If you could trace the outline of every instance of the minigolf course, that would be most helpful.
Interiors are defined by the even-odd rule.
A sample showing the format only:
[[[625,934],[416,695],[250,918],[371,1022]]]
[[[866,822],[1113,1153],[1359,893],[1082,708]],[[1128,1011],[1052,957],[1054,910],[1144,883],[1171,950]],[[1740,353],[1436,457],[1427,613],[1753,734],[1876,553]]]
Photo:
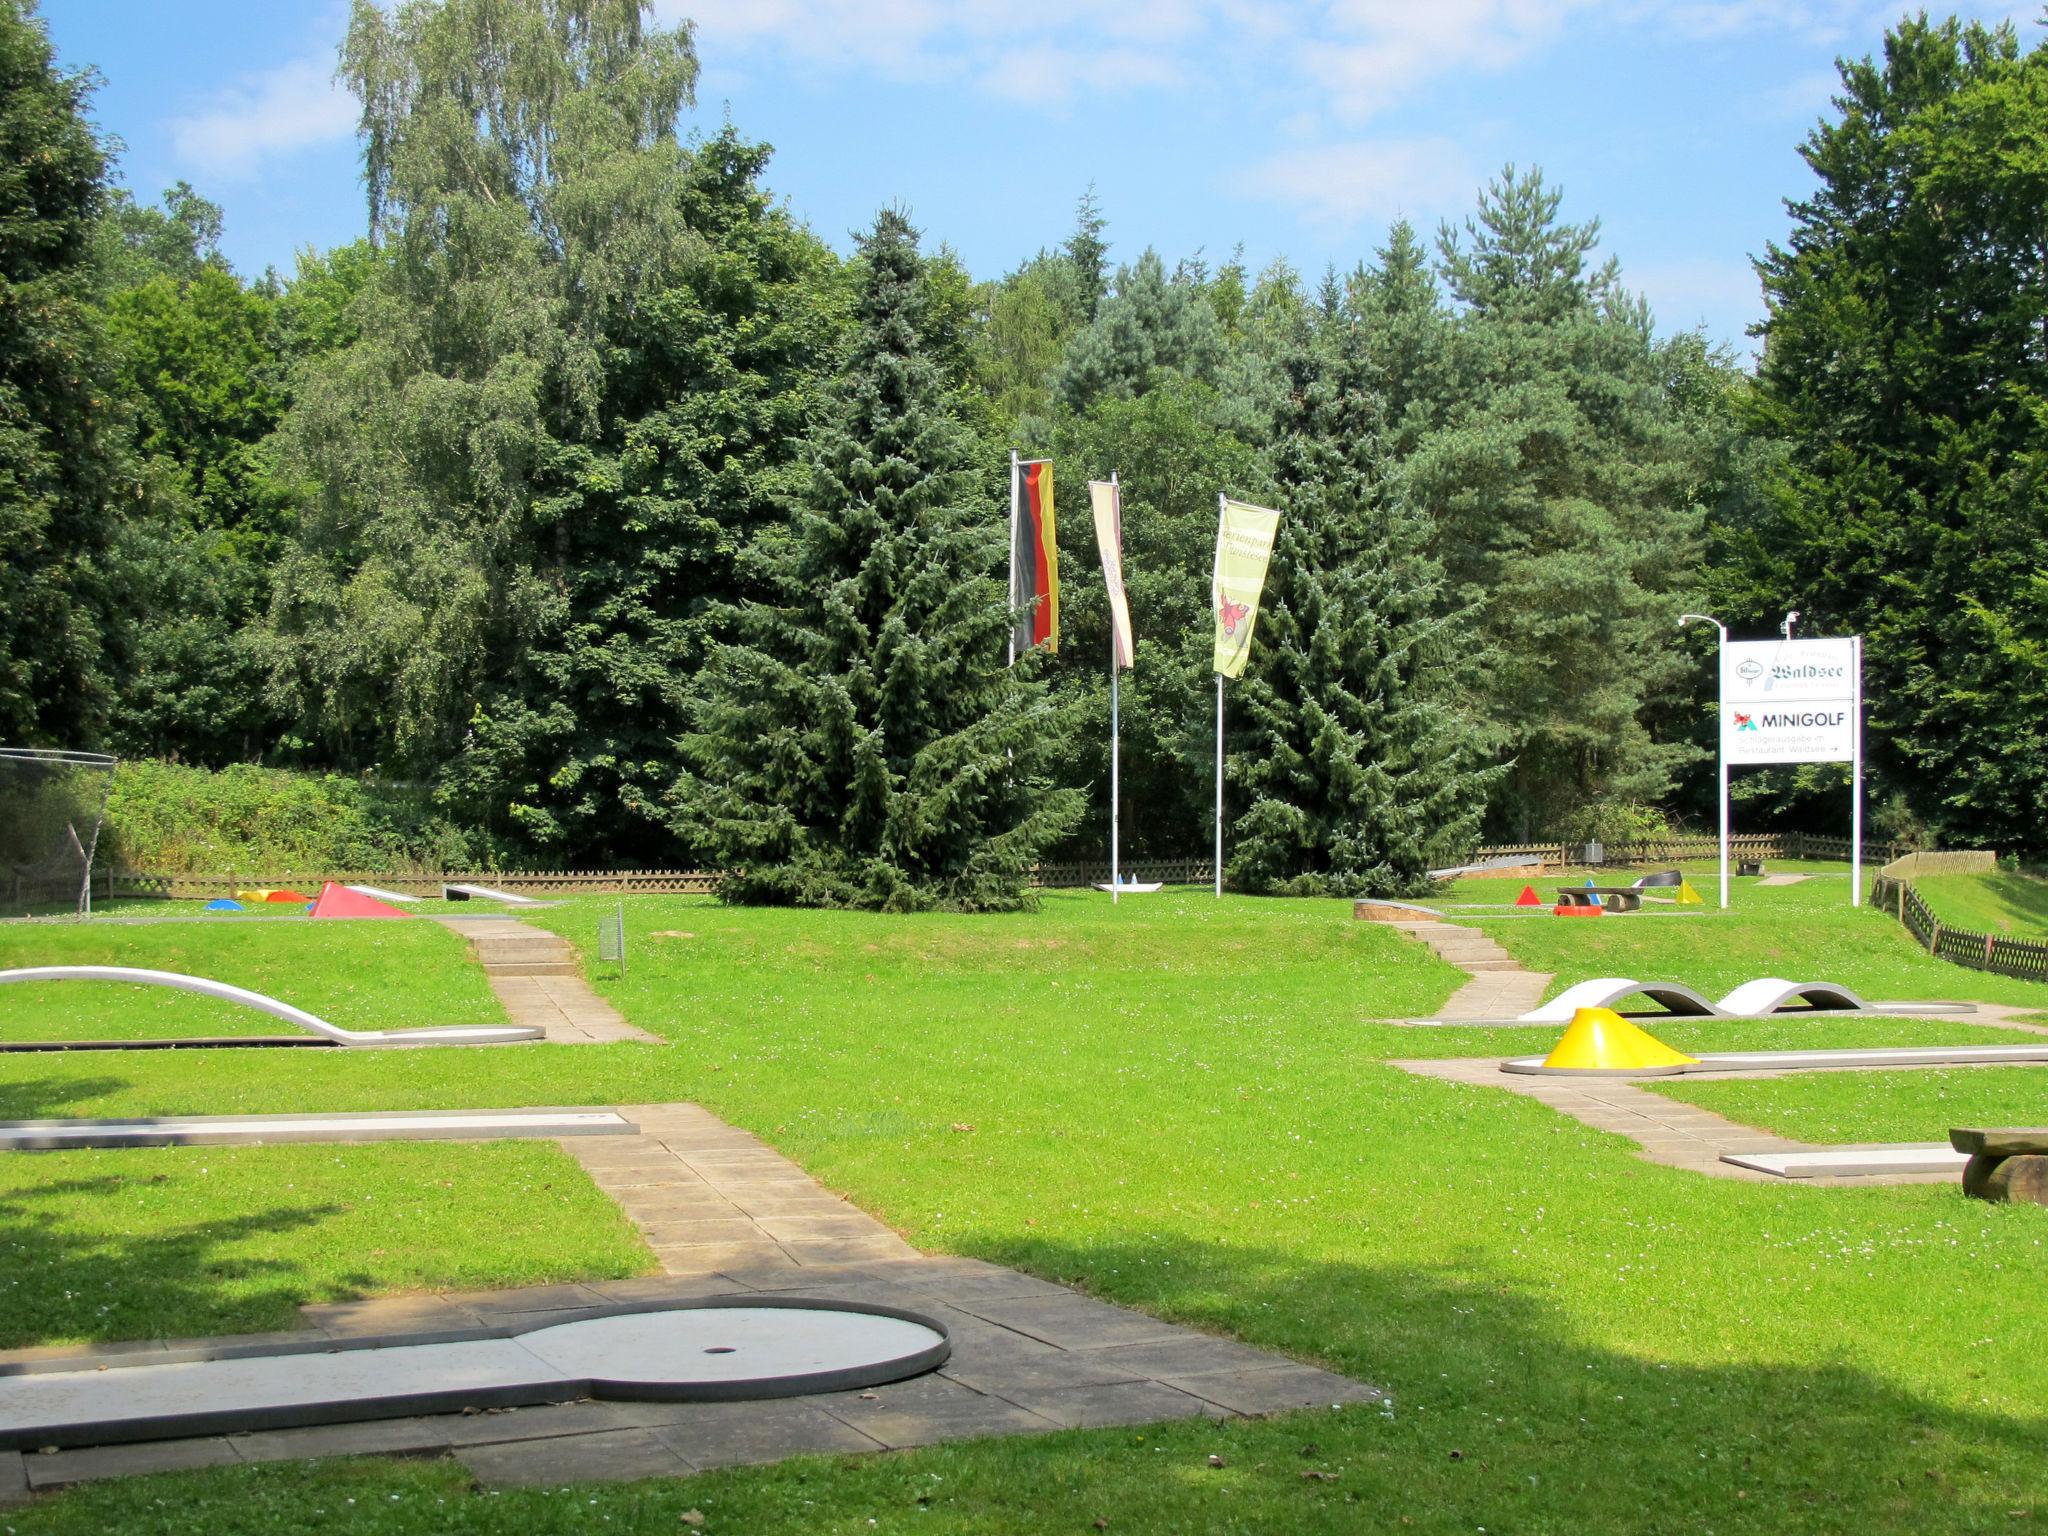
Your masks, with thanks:
[[[87,1370],[0,1367],[0,1447],[19,1449],[97,1445],[576,1401],[589,1398],[641,1401],[742,1401],[854,1390],[928,1373],[949,1359],[952,1339],[944,1323],[914,1312],[873,1303],[750,1297],[661,1306],[620,1307],[535,1329],[481,1329],[424,1341],[316,1339],[221,1357],[200,1349],[199,1358],[102,1362]]]
[[[324,884],[308,915],[314,919],[405,919],[411,915],[375,897],[351,887],[330,881]]]
[[[1510,1058],[1500,1063],[1503,1072],[1525,1075],[1641,1077],[1699,1074],[2048,1063],[2048,1038],[2035,1045],[1704,1052],[1695,1057],[1678,1051],[1609,1008],[1587,1007],[1577,1010],[1563,1038],[1548,1056]]]
[[[344,1046],[467,1045],[520,1043],[545,1038],[545,1031],[533,1026],[444,1026],[384,1031],[350,1031],[270,996],[222,982],[175,972],[112,966],[54,966],[0,970],[0,984],[58,981],[101,981],[160,987],[190,992],[221,1001],[255,1009],[292,1024],[321,1040]],[[170,1043],[153,1041],[72,1042],[58,1047],[45,1043],[0,1042],[0,1050],[149,1048]]]
[[[1846,986],[1824,981],[1793,981],[1776,977],[1758,978],[1738,985],[1717,1002],[1680,983],[1608,977],[1576,983],[1549,1002],[1519,1016],[1522,1023],[1570,1022],[1581,1008],[1610,1009],[1628,997],[1640,994],[1658,1003],[1665,1016],[1712,1018],[1756,1018],[1795,1013],[1870,1013],[1898,1009],[1916,1012],[1972,1012],[1971,1006],[1928,1003],[1896,1004],[1880,1009]]]

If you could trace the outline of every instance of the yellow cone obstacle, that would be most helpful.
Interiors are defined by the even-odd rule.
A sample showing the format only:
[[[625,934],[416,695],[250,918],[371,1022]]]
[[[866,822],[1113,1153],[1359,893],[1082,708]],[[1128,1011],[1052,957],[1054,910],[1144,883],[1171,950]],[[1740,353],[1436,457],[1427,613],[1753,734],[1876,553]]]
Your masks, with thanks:
[[[1701,904],[1703,899],[1696,889],[1691,886],[1688,880],[1682,880],[1675,896],[1675,901],[1679,904]]]
[[[1544,1071],[1581,1072],[1650,1071],[1698,1064],[1696,1060],[1668,1046],[1611,1009],[1600,1007],[1577,1009],[1564,1036],[1542,1064]]]

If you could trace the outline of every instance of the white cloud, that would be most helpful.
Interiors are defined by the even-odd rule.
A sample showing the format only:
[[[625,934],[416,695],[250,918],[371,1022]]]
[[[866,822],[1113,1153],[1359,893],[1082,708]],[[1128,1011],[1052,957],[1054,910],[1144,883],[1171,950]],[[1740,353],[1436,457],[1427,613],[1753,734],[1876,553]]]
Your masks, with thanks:
[[[1302,72],[1325,90],[1328,108],[1340,118],[1356,120],[1371,116],[1400,101],[1434,77],[1454,71],[1501,72],[1556,38],[1573,12],[1586,9],[1593,0],[1429,0],[1333,0],[1323,22],[1296,41]]]
[[[1413,137],[1343,142],[1282,151],[1251,167],[1236,179],[1239,192],[1294,207],[1307,221],[1344,230],[1403,217],[1424,221],[1445,210],[1470,204],[1474,188],[1484,181],[1460,146],[1442,137]]]
[[[181,165],[210,180],[236,180],[253,175],[265,162],[310,147],[346,140],[355,132],[359,109],[353,97],[331,79],[335,63],[331,51],[299,59],[252,77],[227,91],[210,109],[172,120],[168,126],[174,154]]]

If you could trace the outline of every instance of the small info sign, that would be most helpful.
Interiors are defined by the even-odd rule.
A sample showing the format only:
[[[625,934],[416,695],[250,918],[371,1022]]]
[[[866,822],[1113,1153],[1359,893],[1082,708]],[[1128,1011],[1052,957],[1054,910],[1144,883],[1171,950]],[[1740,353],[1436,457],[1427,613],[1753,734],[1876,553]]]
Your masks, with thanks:
[[[1815,762],[1854,761],[1857,755],[1857,720],[1861,695],[1859,646],[1855,639],[1794,639],[1729,643],[1726,651],[1721,706],[1721,746],[1725,762],[1732,766]]]

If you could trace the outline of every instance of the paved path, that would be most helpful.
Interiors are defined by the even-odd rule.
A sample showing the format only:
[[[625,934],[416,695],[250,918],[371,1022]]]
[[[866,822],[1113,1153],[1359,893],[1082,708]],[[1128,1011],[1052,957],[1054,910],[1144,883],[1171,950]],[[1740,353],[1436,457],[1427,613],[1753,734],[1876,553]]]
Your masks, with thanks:
[[[1776,1176],[1720,1162],[1723,1153],[1842,1151],[1847,1144],[1819,1146],[1773,1135],[1620,1080],[1511,1074],[1500,1071],[1501,1057],[1429,1060],[1400,1060],[1389,1063],[1417,1076],[1507,1091],[1533,1098],[1592,1127],[1625,1135],[1638,1142],[1647,1160],[1718,1177],[1754,1182],[1786,1183]],[[1799,1183],[1862,1186],[1881,1183],[1954,1182],[1953,1172],[1804,1178]],[[1727,1076],[1776,1076],[1784,1074],[1760,1071]]]
[[[510,917],[437,917],[432,919],[466,938],[513,1024],[542,1028],[549,1043],[576,1044],[634,1041],[661,1043],[659,1038],[630,1024],[584,982],[574,948],[560,936]]]
[[[882,1224],[825,1189],[770,1147],[693,1105],[618,1106],[643,1129],[639,1137],[575,1138],[561,1143],[640,1226],[667,1273],[658,1277],[469,1294],[434,1294],[300,1308],[303,1324],[334,1337],[415,1334],[489,1326],[540,1327],[610,1303],[767,1294],[891,1303],[942,1321],[952,1330],[953,1356],[939,1372],[869,1390],[736,1404],[598,1402],[396,1419],[31,1454],[0,1452],[0,1506],[95,1477],[349,1454],[456,1455],[486,1487],[636,1479],[809,1454],[879,1451],[956,1439],[1204,1417],[1215,1419],[1378,1401],[1379,1391],[1338,1374],[1111,1305],[1047,1281],[973,1259],[922,1255]],[[0,1353],[0,1365],[57,1359],[89,1369],[99,1358],[304,1338],[300,1332],[253,1340],[158,1341]]]
[[[1398,922],[1387,925],[1426,944],[1449,963],[1470,973],[1473,979],[1451,996],[1435,1017],[1443,1021],[1513,1019],[1537,1006],[1554,975],[1524,970],[1511,954],[1480,930],[1442,922]]]

